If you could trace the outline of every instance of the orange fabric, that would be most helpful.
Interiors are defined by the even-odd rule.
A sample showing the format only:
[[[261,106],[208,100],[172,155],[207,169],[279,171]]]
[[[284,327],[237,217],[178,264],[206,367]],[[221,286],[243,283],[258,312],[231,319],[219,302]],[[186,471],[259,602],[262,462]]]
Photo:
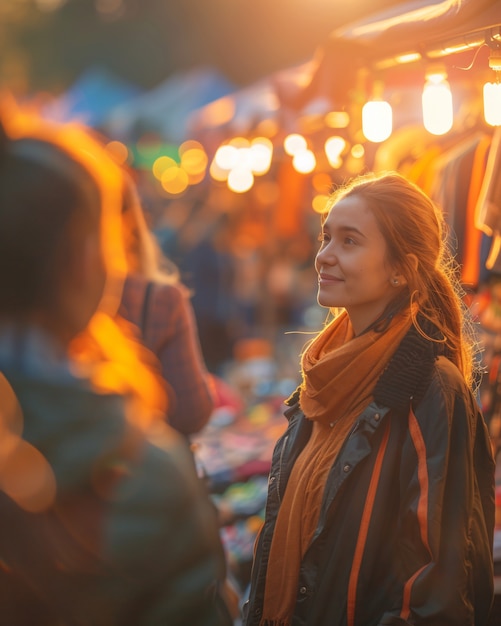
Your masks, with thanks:
[[[463,284],[478,287],[480,272],[480,252],[482,236],[482,231],[476,226],[475,221],[476,204],[479,197],[484,177],[485,171],[486,156],[490,147],[492,138],[487,134],[480,141],[475,152],[467,201],[465,234],[463,264],[461,275]]]
[[[432,189],[435,178],[434,162],[443,152],[439,145],[431,145],[426,151],[409,169],[406,173],[407,176],[427,193],[430,194]]]
[[[357,416],[372,399],[372,393],[377,381],[411,324],[410,311],[399,313],[384,333],[372,331],[355,338],[348,315],[344,312],[326,327],[307,348],[302,357],[303,375],[300,403],[306,417],[314,422],[310,439],[294,464],[277,518],[275,530],[271,544],[261,625],[270,624],[284,626],[290,624],[296,600],[300,563],[312,539],[318,522],[326,480],[330,469]]]
[[[302,174],[296,171],[290,161],[284,161],[280,167],[278,174],[279,197],[273,212],[273,224],[276,235],[285,239],[295,237],[300,235],[304,220],[304,200],[307,178]]]
[[[431,556],[428,537],[428,488],[429,482],[426,458],[426,450],[424,440],[415,416],[411,409],[409,416],[409,429],[416,451],[418,459],[418,477],[420,488],[420,495],[417,512],[421,537],[424,546]],[[410,616],[410,595],[414,582],[426,566],[422,566],[404,585],[403,601],[401,616],[404,620]]]
[[[351,570],[348,590],[347,607],[347,620],[348,626],[354,626],[355,620],[356,595],[357,591],[358,578],[366,542],[371,517],[385,453],[389,437],[389,421],[377,456],[373,474],[370,483],[361,522],[360,529]]]
[[[399,313],[385,333],[370,331],[355,338],[347,312],[344,312],[335,319],[312,341],[303,354],[302,359],[303,381],[300,394],[300,406],[309,419],[328,424],[334,419],[341,418],[349,413],[357,413],[368,404],[376,381],[393,354],[396,347],[411,326],[410,311]]]

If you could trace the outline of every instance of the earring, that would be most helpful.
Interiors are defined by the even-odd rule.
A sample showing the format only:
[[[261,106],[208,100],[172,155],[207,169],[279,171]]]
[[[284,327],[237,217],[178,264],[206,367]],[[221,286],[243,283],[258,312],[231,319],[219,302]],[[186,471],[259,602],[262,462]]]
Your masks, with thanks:
[[[393,278],[393,283],[394,285],[398,285],[399,284],[399,280],[395,278],[394,280]]]

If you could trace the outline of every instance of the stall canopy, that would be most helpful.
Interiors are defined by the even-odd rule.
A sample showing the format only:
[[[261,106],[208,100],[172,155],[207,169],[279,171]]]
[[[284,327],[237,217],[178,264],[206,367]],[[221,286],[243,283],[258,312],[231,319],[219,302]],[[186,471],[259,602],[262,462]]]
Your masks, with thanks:
[[[279,85],[278,95],[282,106],[299,111],[311,100],[323,98],[338,106],[343,104],[347,95],[353,90],[359,69],[366,68],[374,75],[385,71],[385,78],[391,80],[391,70],[406,66],[406,72],[422,71],[424,65],[450,55],[467,52],[472,59],[472,51],[485,43],[495,48],[501,48],[501,0],[445,0],[434,2],[428,1],[405,2],[333,31],[327,42],[318,48],[310,81],[301,89],[295,89],[290,85]],[[402,81],[402,74],[398,73],[398,82]]]
[[[208,67],[200,67],[192,70],[172,75],[157,87],[128,102],[116,107],[108,114],[105,126],[108,133],[115,138],[130,141],[136,140],[146,133],[158,134],[165,141],[180,143],[187,138],[187,121],[191,113],[213,101],[235,91],[234,85],[215,69]]]
[[[58,121],[78,120],[91,127],[101,127],[114,108],[138,97],[143,92],[139,87],[120,78],[107,69],[98,66],[91,68],[82,74],[69,90],[45,106],[43,113],[45,117]]]

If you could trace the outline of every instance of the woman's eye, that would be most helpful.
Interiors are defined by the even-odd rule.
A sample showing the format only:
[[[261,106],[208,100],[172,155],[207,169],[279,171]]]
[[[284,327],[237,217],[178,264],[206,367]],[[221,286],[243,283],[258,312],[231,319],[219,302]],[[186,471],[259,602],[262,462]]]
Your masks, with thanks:
[[[318,235],[318,241],[323,242],[329,241],[328,240],[328,236],[326,233],[322,232]]]
[[[345,244],[350,245],[354,245],[356,243],[354,239],[350,237],[345,237],[344,242]]]

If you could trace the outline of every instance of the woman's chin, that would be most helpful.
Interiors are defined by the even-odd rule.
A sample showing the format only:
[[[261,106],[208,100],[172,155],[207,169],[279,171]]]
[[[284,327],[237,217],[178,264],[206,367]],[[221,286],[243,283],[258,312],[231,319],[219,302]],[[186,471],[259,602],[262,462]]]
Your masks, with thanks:
[[[323,294],[319,293],[317,297],[317,303],[321,306],[325,308],[336,308],[340,306],[338,302],[335,301],[331,298],[327,297]]]

